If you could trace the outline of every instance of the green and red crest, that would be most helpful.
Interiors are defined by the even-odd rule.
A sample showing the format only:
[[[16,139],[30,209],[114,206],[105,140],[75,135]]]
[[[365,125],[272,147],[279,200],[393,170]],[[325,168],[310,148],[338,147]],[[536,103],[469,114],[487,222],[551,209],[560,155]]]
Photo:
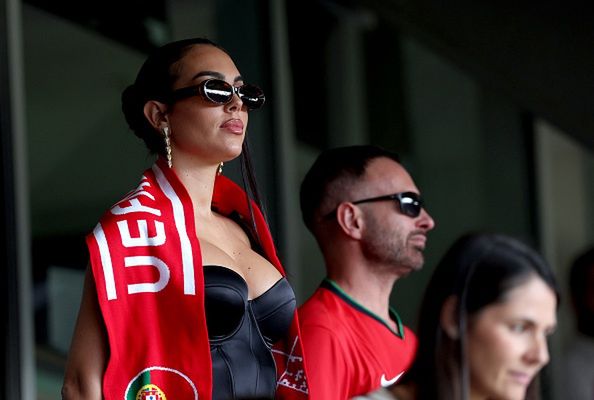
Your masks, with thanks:
[[[184,374],[174,369],[156,366],[144,369],[134,378],[129,383],[126,391],[124,400],[158,400],[177,399],[190,399],[198,400],[198,395],[196,385]]]

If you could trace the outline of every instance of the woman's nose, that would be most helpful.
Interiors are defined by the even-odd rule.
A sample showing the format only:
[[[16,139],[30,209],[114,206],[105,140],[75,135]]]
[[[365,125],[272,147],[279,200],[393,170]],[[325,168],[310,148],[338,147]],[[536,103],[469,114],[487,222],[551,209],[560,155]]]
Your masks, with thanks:
[[[241,110],[243,106],[243,102],[240,97],[238,93],[235,91],[234,92],[230,102],[225,105],[225,109],[226,109],[230,111]]]
[[[541,365],[544,365],[548,363],[550,359],[548,348],[547,338],[543,335],[542,336],[534,337],[526,355],[527,360],[532,363],[537,363]]]

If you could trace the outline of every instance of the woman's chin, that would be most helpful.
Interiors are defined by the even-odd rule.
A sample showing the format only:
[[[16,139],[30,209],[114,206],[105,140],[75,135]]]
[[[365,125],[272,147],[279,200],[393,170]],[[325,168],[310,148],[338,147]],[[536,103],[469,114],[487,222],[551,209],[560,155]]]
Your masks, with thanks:
[[[241,155],[243,149],[241,145],[237,146],[233,145],[235,146],[228,146],[225,156],[220,159],[224,162],[232,161]]]

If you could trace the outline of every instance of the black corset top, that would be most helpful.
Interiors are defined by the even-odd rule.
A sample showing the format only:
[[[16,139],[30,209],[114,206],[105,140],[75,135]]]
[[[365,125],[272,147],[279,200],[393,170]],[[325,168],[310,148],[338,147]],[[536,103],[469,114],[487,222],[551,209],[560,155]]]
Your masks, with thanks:
[[[286,336],[296,308],[295,294],[284,276],[265,292],[256,298],[249,300],[247,283],[239,274],[229,268],[218,266],[204,266],[205,294],[205,311],[210,344],[213,369],[213,400],[263,397],[273,398],[276,386],[276,369],[270,348],[273,343]]]

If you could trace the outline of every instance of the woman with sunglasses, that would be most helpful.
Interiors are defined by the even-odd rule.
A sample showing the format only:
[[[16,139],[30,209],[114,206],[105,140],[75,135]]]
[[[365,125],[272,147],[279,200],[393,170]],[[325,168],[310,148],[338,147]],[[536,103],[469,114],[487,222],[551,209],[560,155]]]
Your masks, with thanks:
[[[436,268],[428,285],[419,316],[419,345],[416,358],[411,369],[396,385],[356,399],[379,400],[384,399],[415,400],[532,400],[539,399],[538,372],[549,360],[547,338],[556,327],[556,312],[559,300],[559,290],[552,272],[542,257],[522,243],[507,236],[490,234],[468,234],[459,239],[449,250]]]
[[[70,350],[63,389],[64,399],[187,399],[308,398],[295,309],[295,297],[277,257],[270,233],[260,208],[245,139],[249,111],[262,107],[265,98],[261,89],[245,83],[233,61],[223,49],[206,39],[188,39],[167,44],[151,55],[142,66],[135,81],[122,93],[122,108],[129,126],[158,157],[154,165],[143,174],[139,186],[106,212],[87,239],[90,261],[79,315]],[[245,184],[252,196],[221,174],[221,165],[237,157],[241,157]]]

